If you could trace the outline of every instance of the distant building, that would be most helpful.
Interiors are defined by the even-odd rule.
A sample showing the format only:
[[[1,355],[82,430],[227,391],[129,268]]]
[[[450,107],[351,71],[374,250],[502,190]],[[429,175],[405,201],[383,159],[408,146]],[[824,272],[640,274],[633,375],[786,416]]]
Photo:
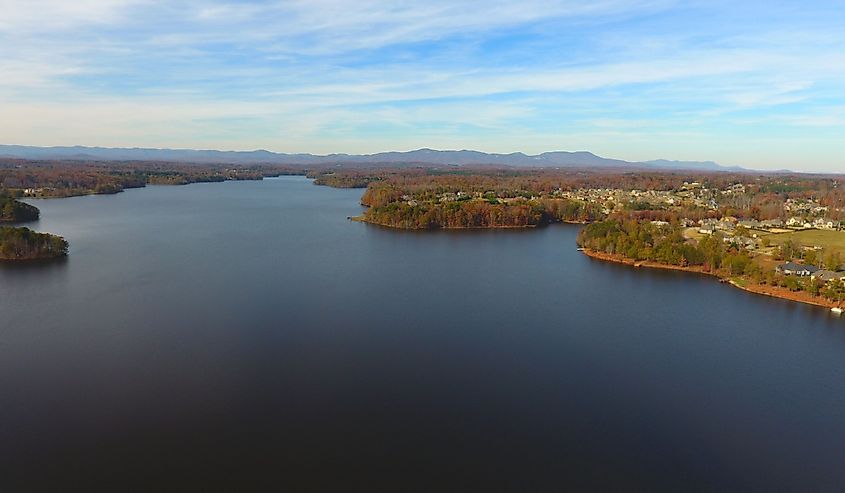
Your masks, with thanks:
[[[820,270],[819,268],[812,266],[805,265],[792,262],[788,262],[777,266],[777,272],[787,275],[796,275],[802,277],[810,276],[814,273]]]
[[[811,274],[811,279],[815,280],[819,280],[826,283],[832,281],[840,281],[845,280],[845,272],[837,272],[826,270],[819,270]]]
[[[782,228],[784,225],[783,221],[779,219],[769,219],[771,220],[767,220],[761,221],[760,226],[764,228]]]
[[[792,216],[794,217],[790,217],[786,222],[786,225],[790,227],[803,227],[805,223],[804,219],[800,217]]]
[[[715,224],[716,229],[727,231],[732,231],[736,228],[736,223],[728,218],[724,218]]]
[[[748,220],[743,220],[739,222],[739,225],[749,229],[757,229],[761,226],[760,222],[754,219],[750,219]]]
[[[818,218],[813,222],[813,226],[818,229],[823,229],[832,230],[839,229],[840,223],[831,219],[825,218]]]
[[[734,236],[732,242],[734,245],[742,247],[749,250],[755,250],[759,248],[761,243],[759,239],[742,236]]]

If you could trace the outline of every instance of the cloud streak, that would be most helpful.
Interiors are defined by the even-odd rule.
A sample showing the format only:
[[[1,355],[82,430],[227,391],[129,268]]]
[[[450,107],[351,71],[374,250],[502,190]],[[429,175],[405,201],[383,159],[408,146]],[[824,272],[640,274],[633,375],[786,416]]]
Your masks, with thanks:
[[[843,129],[845,62],[838,33],[845,29],[845,17],[833,2],[781,4],[612,0],[587,3],[571,1],[454,1],[312,0],[236,2],[205,0],[166,3],[147,0],[0,1],[0,112],[0,134],[7,143],[229,147],[320,152],[367,152],[408,147],[457,145],[501,152],[583,148],[631,159],[661,157],[706,159],[776,168],[811,153],[813,169],[844,169]],[[737,150],[740,135],[758,154]],[[756,144],[773,140],[796,143],[766,148]]]

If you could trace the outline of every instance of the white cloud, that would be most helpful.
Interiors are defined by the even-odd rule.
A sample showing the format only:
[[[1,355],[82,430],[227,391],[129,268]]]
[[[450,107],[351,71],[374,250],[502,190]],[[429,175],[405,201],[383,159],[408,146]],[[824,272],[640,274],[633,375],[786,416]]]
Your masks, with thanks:
[[[0,0],[0,134],[6,142],[129,145],[223,145],[321,151],[368,150],[414,143],[431,146],[467,141],[454,147],[518,144],[549,148],[587,148],[611,138],[629,143],[660,142],[648,133],[666,135],[668,121],[691,147],[707,140],[706,125],[750,129],[755,118],[798,128],[831,129],[841,124],[842,114],[815,109],[828,101],[842,102],[839,89],[845,82],[845,60],[834,28],[845,24],[835,11],[821,21],[800,17],[731,28],[689,16],[741,8],[722,2],[681,3],[673,0],[604,0],[588,2],[569,0],[357,0],[224,1],[212,0],[157,1],[149,0]],[[645,25],[664,15],[690,8],[682,22]],[[375,128],[389,129],[389,136],[374,141],[369,133]],[[754,111],[774,113],[761,118]],[[580,122],[588,129],[572,130]]]
[[[129,8],[142,2],[135,0],[28,0],[0,0],[0,33],[26,33],[30,32],[45,33],[52,33],[58,30],[69,30],[92,24],[112,23],[125,20],[124,16]]]
[[[603,1],[587,2],[552,0],[525,0],[518,2],[503,0],[472,0],[464,1],[432,0],[425,2],[387,2],[379,0],[362,0],[352,3],[340,0],[309,0],[281,3],[281,9],[261,14],[282,14],[289,21],[264,32],[280,39],[270,49],[311,53],[333,53],[376,48],[398,44],[440,39],[453,34],[470,34],[521,25],[531,22],[563,17],[601,16],[627,12],[641,12],[666,3],[651,1]]]

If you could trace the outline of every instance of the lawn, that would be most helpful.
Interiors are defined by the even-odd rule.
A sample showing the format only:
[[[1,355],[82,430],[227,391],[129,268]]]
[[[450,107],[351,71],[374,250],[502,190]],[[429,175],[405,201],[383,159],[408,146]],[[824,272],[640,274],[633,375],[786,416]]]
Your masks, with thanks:
[[[699,227],[689,227],[684,230],[683,233],[684,238],[689,239],[700,240],[706,236],[706,235],[699,233]]]
[[[787,233],[781,233],[771,234],[764,236],[774,244],[779,244],[791,239],[795,242],[803,246],[818,246],[822,247],[827,251],[838,251],[845,256],[845,231],[813,230],[804,230]]]

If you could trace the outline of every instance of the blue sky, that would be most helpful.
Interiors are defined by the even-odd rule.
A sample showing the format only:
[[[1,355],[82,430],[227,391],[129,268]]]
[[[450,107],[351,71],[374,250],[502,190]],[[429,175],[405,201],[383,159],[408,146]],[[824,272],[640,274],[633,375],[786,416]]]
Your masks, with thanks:
[[[845,172],[845,6],[840,2],[799,2],[627,0],[580,2],[551,0],[419,1],[329,0],[236,2],[196,0],[173,2],[94,0],[0,0],[0,142],[10,144],[127,146],[356,153],[420,148],[475,149],[491,152],[589,150],[604,156],[633,160],[661,158],[716,161],[758,168]]]

